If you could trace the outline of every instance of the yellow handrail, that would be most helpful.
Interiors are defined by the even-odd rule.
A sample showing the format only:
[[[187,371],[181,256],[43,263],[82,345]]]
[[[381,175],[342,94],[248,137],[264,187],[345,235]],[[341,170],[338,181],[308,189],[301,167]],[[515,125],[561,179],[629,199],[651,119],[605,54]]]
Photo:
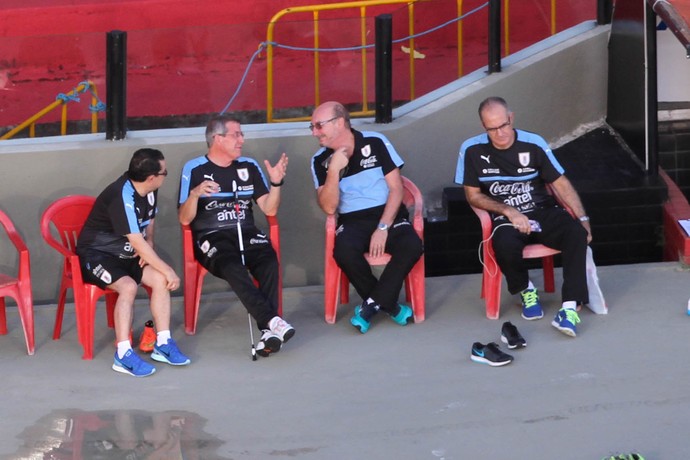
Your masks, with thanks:
[[[510,0],[504,0],[504,5],[503,9],[504,15],[504,57],[510,54],[509,44],[510,38],[510,31],[509,10],[510,6],[509,4]],[[556,32],[556,0],[551,0],[550,5],[550,34],[555,36]]]
[[[362,110],[358,112],[352,112],[351,115],[356,116],[372,115],[374,111],[368,108],[368,96],[366,54],[366,8],[376,6],[398,4],[408,4],[408,30],[410,38],[408,42],[409,48],[410,92],[410,98],[414,100],[415,94],[414,31],[414,5],[418,0],[361,0],[349,2],[293,7],[284,9],[274,15],[269,22],[267,30],[267,122],[274,122],[273,112],[274,108],[273,91],[274,80],[273,57],[274,30],[276,22],[285,15],[295,13],[312,13],[314,24],[314,93],[315,105],[319,105],[321,101],[320,92],[319,39],[319,28],[318,24],[320,11],[354,8],[358,8],[361,22],[360,29],[362,72]],[[462,48],[458,45],[458,75],[462,76]],[[308,116],[307,117],[286,118],[278,121],[298,121],[307,120]],[[462,10],[462,0],[456,0],[459,17]],[[462,28],[458,25],[458,36],[460,41]]]
[[[91,119],[91,132],[96,134],[98,121],[97,114],[98,109],[102,104],[97,95],[97,91],[95,85],[90,81],[84,81],[71,91],[65,94],[64,97],[59,97],[52,103],[10,131],[0,136],[0,140],[4,140],[9,139],[28,127],[29,129],[29,137],[35,137],[35,125],[37,121],[58,107],[62,105],[61,122],[61,135],[65,135],[67,130],[67,103],[76,98],[78,94],[90,91],[92,95],[91,102],[91,106],[97,110],[92,110]]]

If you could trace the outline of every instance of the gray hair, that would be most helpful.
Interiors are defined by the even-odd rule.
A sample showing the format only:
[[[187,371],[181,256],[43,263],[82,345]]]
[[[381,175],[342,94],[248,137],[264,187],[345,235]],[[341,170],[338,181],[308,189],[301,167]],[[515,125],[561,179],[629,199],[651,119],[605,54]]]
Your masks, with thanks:
[[[209,148],[213,142],[213,137],[216,135],[223,135],[227,133],[227,129],[226,124],[230,122],[241,124],[241,122],[234,116],[230,114],[224,113],[223,114],[215,115],[209,119],[206,129],[205,134],[207,145]]]

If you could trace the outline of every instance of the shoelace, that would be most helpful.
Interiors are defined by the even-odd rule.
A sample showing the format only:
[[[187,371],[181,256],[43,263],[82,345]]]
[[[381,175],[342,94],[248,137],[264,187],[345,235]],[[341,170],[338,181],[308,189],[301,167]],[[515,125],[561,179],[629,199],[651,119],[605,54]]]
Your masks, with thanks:
[[[538,297],[537,292],[536,290],[528,290],[528,291],[521,293],[522,298],[524,305],[528,308],[532,307],[536,305],[538,301]]]
[[[573,324],[576,324],[580,322],[579,316],[578,316],[577,312],[573,309],[564,309],[561,311],[564,311],[566,315],[567,320]]]

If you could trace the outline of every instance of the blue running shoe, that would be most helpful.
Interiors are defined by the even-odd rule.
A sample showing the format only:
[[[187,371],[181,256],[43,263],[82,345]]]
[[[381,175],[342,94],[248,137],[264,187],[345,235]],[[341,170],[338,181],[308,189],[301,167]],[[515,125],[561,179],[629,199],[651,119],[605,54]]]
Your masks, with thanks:
[[[526,289],[520,293],[522,300],[522,317],[527,320],[535,320],[543,318],[543,312],[542,307],[539,301],[538,295],[538,291],[535,289]]]
[[[175,366],[182,366],[190,364],[191,360],[181,352],[173,339],[169,338],[167,343],[160,346],[156,344],[150,358],[156,361],[163,362]]]
[[[391,318],[398,324],[402,326],[407,325],[409,320],[412,318],[413,314],[412,309],[407,306],[402,304],[398,304],[400,308],[398,313],[395,316],[391,315]]]
[[[370,326],[370,322],[364,319],[361,315],[361,306],[357,306],[354,312],[354,316],[350,320],[351,324],[356,328],[363,334],[367,332]]]
[[[552,326],[553,326],[566,335],[573,337],[576,337],[576,324],[580,322],[580,320],[576,310],[572,309],[565,309],[563,308],[558,311],[552,322]]]
[[[131,349],[126,352],[123,358],[119,358],[117,352],[115,352],[112,368],[115,371],[131,375],[137,377],[145,377],[153,374],[156,370],[154,366],[144,361]]]

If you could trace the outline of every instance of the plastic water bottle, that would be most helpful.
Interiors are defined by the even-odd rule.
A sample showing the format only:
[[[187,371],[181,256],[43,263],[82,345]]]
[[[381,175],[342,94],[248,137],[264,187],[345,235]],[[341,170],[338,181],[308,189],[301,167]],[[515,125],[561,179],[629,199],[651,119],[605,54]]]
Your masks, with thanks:
[[[690,300],[688,301],[687,314],[690,315]]]

